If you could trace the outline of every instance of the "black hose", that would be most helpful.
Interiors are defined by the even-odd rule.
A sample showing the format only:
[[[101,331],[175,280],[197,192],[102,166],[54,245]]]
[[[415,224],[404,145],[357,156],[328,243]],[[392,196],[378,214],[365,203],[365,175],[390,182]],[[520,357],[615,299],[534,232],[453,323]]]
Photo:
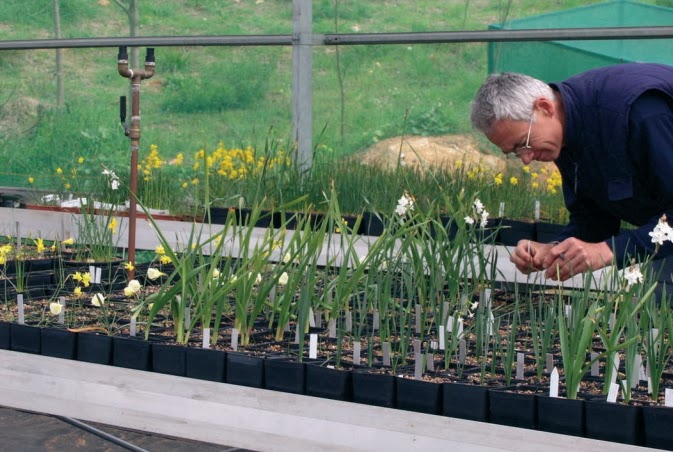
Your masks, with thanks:
[[[117,445],[128,450],[135,452],[148,452],[147,450],[134,445],[89,425],[71,418],[60,416],[53,416],[63,421],[88,432]]]

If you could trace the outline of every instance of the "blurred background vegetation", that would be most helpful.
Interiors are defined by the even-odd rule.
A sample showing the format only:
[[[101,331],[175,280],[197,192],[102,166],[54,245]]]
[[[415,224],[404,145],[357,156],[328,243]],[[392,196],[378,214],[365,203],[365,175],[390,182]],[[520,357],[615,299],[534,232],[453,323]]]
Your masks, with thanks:
[[[487,47],[485,43],[456,44],[347,46],[315,46],[314,51],[314,145],[323,162],[353,156],[382,139],[403,135],[472,134],[468,113],[470,100],[487,74]],[[77,171],[80,178],[99,176],[101,164],[122,173],[129,163],[129,143],[119,122],[119,96],[129,93],[129,81],[117,75],[117,48],[63,49],[63,103],[58,106],[55,50],[11,50],[0,52],[0,154],[5,158],[0,169],[0,185],[61,188],[65,178],[55,171]],[[149,157],[151,145],[157,146],[166,161],[180,159],[187,166],[194,164],[197,151],[213,152],[220,148],[290,149],[291,145],[291,47],[156,47],[156,75],[143,83],[141,94],[141,159]],[[59,4],[61,38],[117,37],[130,35],[129,6],[137,5],[138,36],[292,34],[292,0],[3,0],[0,10],[0,40],[50,39],[55,37],[54,2]],[[527,16],[597,3],[590,0],[374,0],[317,0],[313,1],[314,33],[353,33],[485,30],[488,25]],[[670,1],[652,0],[643,2],[667,6]],[[481,138],[483,150],[494,152]],[[140,49],[141,65],[145,49]],[[182,183],[190,180],[184,173]]]

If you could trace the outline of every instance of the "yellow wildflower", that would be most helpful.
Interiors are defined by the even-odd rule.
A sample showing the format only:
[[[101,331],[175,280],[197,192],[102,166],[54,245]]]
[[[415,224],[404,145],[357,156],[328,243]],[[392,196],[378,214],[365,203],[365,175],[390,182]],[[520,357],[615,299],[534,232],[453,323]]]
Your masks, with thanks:
[[[76,286],[73,292],[73,295],[77,298],[81,297],[82,295],[82,291],[81,287],[78,286],[77,288]]]
[[[57,175],[58,174],[62,174],[63,172],[62,168],[58,167],[56,170]]]
[[[529,173],[530,171],[530,167],[527,165],[526,164],[523,168],[524,173]]]
[[[172,262],[169,256],[165,255],[162,255],[159,260],[160,263],[164,265],[167,265],[171,263]]]
[[[518,183],[518,179],[516,177],[512,176],[509,181],[510,184],[513,185],[517,185]]]
[[[78,163],[81,164],[83,164],[85,160],[84,157],[80,156],[78,159]]]
[[[116,234],[117,232],[117,222],[116,218],[112,218],[109,223],[108,225],[108,229],[110,230],[112,234]]]
[[[124,264],[124,268],[128,271],[133,271],[135,268],[132,262],[129,261]]]
[[[85,287],[89,287],[91,279],[91,275],[90,272],[85,272],[82,276],[82,282],[84,286]]]
[[[157,245],[155,249],[155,253],[159,255],[163,255],[165,254],[165,250],[163,246],[161,245]]]
[[[28,182],[31,184],[33,184],[35,180],[32,176],[29,176],[28,178]]]

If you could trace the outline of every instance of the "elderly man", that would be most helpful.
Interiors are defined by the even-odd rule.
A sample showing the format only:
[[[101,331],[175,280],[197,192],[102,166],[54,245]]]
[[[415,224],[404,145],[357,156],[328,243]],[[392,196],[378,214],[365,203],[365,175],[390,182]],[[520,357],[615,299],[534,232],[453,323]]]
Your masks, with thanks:
[[[563,280],[582,272],[599,269],[614,262],[622,268],[633,258],[641,258],[656,251],[650,235],[664,214],[673,220],[673,67],[656,64],[632,63],[594,69],[577,75],[561,82],[549,84],[522,74],[508,73],[490,75],[476,94],[471,113],[472,124],[509,157],[518,157],[525,164],[535,161],[554,162],[562,175],[564,199],[571,218],[556,242],[545,243],[523,240],[518,243],[510,259],[522,273],[544,270],[549,278]],[[657,258],[673,255],[673,243],[664,242],[657,250]],[[621,221],[626,221],[638,228],[620,232]]]

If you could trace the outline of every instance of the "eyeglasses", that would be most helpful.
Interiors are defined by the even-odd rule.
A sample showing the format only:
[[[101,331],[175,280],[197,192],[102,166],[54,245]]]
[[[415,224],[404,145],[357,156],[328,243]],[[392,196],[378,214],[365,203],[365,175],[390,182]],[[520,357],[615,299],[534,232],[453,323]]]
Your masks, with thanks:
[[[507,159],[519,158],[526,153],[531,152],[532,148],[530,145],[530,138],[532,127],[534,116],[534,112],[531,116],[528,129],[525,145],[521,146],[506,154]]]

